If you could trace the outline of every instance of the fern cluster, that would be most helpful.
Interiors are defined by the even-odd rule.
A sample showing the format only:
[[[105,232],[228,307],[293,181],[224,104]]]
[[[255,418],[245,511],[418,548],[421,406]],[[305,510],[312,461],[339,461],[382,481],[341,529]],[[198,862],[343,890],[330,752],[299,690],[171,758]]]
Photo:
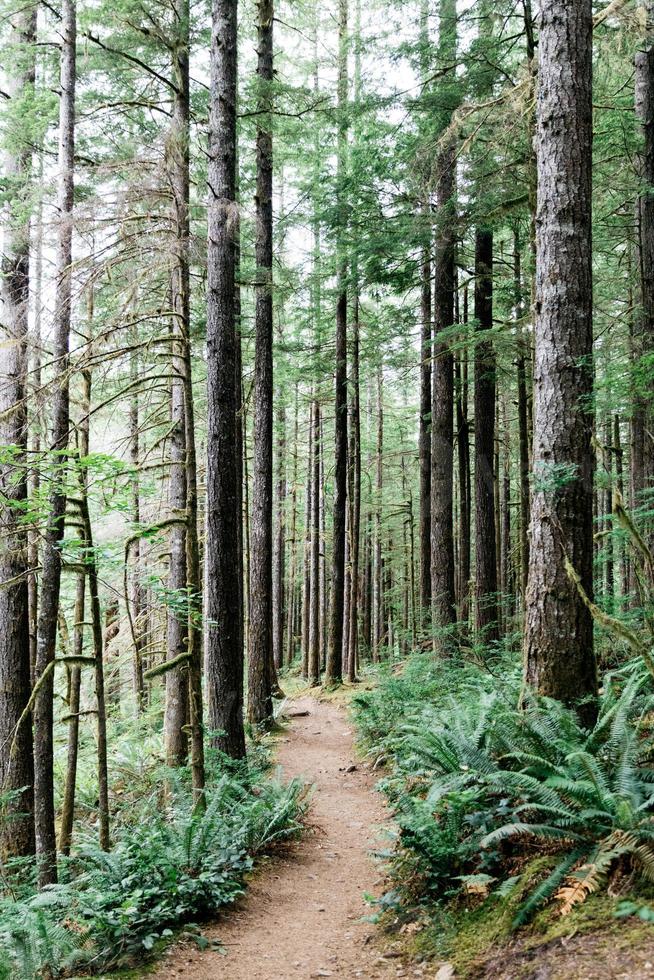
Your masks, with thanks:
[[[102,852],[90,838],[83,840],[65,867],[61,883],[38,894],[0,899],[0,980],[28,980],[45,975],[54,977],[113,968],[141,958],[163,937],[183,923],[202,920],[223,905],[231,902],[242,892],[244,876],[258,851],[299,831],[305,789],[297,780],[287,785],[261,778],[258,772],[220,775],[209,791],[206,811],[194,811],[189,793],[182,784],[169,788],[166,805],[162,808],[160,795],[153,794],[143,802],[133,820],[124,824],[120,838],[110,853]]]
[[[605,678],[598,722],[591,732],[580,726],[576,714],[557,702],[528,696],[520,708],[519,673],[513,664],[491,673],[483,667],[435,665],[418,658],[404,678],[388,681],[394,720],[386,715],[386,686],[357,698],[355,712],[370,750],[393,759],[393,766],[382,784],[396,811],[399,836],[392,864],[403,887],[441,899],[482,880],[485,888],[498,887],[533,855],[551,855],[550,873],[529,889],[515,916],[515,926],[525,923],[539,906],[557,892],[563,913],[604,885],[619,866],[654,879],[654,746],[648,725],[653,702],[651,677],[640,660]],[[431,690],[429,701],[414,695],[423,676]]]

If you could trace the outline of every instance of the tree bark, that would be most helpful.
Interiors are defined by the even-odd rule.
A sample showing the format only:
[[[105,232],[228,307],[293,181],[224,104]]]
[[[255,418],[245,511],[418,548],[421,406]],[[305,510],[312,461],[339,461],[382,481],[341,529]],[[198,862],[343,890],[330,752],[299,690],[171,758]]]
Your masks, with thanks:
[[[475,589],[475,622],[478,639],[485,643],[496,643],[499,638],[497,593],[498,593],[495,502],[495,467],[496,367],[492,341],[482,337],[483,333],[492,329],[493,305],[493,232],[485,228],[477,228],[475,254],[475,307],[477,340],[475,345],[474,390],[475,468],[475,532],[476,554]]]
[[[34,854],[34,779],[32,733],[29,721],[15,728],[30,698],[30,628],[28,582],[28,531],[21,519],[28,492],[26,461],[28,427],[27,402],[30,227],[23,210],[31,173],[31,145],[20,141],[16,133],[17,148],[5,152],[3,162],[3,180],[10,195],[5,215],[1,281],[2,293],[2,315],[0,329],[0,445],[14,447],[15,455],[0,466],[0,692],[0,792],[16,793],[8,804],[0,836],[0,858]],[[10,108],[33,88],[35,76],[36,7],[27,6],[10,15],[12,44],[16,45],[13,66],[6,72],[4,85]],[[34,597],[36,592],[36,580],[33,572]]]
[[[304,527],[305,532],[304,549],[304,573],[302,615],[302,678],[308,678],[309,664],[310,632],[311,589],[312,583],[311,577],[312,519],[312,495],[313,467],[312,463],[314,450],[313,443],[313,400],[309,408],[308,431],[308,448],[306,481]]]
[[[253,469],[250,583],[249,595],[250,611],[248,655],[248,719],[256,724],[268,722],[272,716],[271,667],[273,654],[272,619],[273,614],[272,595],[273,419],[273,397],[272,192],[272,137],[271,126],[273,63],[273,0],[258,0],[258,61],[257,70],[259,89],[258,103],[256,203],[256,265],[255,356],[253,398],[254,404],[254,456]]]
[[[431,292],[431,259],[430,250],[427,246],[424,250],[421,271],[421,350],[419,451],[420,487],[420,600],[424,615],[429,613],[431,602],[431,423],[432,401],[432,315]]]
[[[335,376],[335,456],[331,586],[329,610],[329,627],[324,685],[340,684],[342,678],[343,618],[344,604],[346,511],[347,501],[347,259],[345,241],[347,221],[346,179],[347,175],[347,131],[348,75],[347,60],[348,28],[348,0],[339,0],[339,23],[338,90],[337,202],[338,216],[336,333]]]
[[[290,505],[291,517],[290,540],[290,553],[287,600],[287,624],[285,661],[288,667],[292,665],[295,652],[295,613],[297,597],[296,572],[298,556],[297,539],[297,498],[298,464],[299,398],[299,385],[296,380],[295,387],[293,433],[293,454]]]
[[[276,670],[283,666],[284,658],[284,632],[286,605],[285,581],[286,561],[286,495],[287,491],[286,470],[286,413],[284,401],[284,392],[280,389],[278,393],[277,426],[277,476],[276,499],[276,530],[273,557],[273,660]]]
[[[186,366],[190,327],[189,266],[189,127],[190,123],[189,60],[189,13],[187,0],[175,0],[175,32],[170,43],[172,78],[175,86],[172,121],[166,151],[166,160],[172,191],[172,260],[171,265],[172,331],[173,337],[169,490],[169,505],[173,516],[185,516],[187,512],[187,465],[185,387]],[[172,599],[167,612],[167,657],[172,660],[188,652],[190,603],[187,562],[187,527],[181,524],[171,528],[168,586]],[[185,765],[188,753],[189,693],[189,667],[186,663],[166,673],[166,698],[164,724],[166,761],[169,766]]]
[[[35,829],[39,887],[56,882],[57,876],[53,776],[53,720],[54,662],[61,575],[61,558],[60,545],[64,532],[66,501],[65,478],[69,433],[69,342],[71,311],[71,271],[73,223],[76,59],[76,13],[74,0],[63,0],[61,11],[60,111],[58,207],[59,223],[57,236],[53,360],[56,377],[52,409],[53,423],[51,441],[55,469],[49,503],[49,514],[44,536],[41,581],[41,600],[38,619],[36,673],[36,682],[41,684],[34,705]]]
[[[312,445],[313,449],[310,522],[311,534],[310,565],[310,590],[308,664],[307,676],[311,686],[317,686],[320,682],[320,597],[319,570],[320,548],[320,492],[321,426],[320,405],[317,399],[314,399],[312,411]]]
[[[359,575],[361,492],[361,444],[360,421],[360,331],[359,298],[355,293],[352,338],[352,380],[350,444],[351,489],[349,494],[350,504],[350,599],[347,668],[348,680],[352,683],[356,680],[358,652],[359,620]]]
[[[124,600],[129,603],[133,634],[132,681],[137,714],[141,713],[145,708],[146,694],[143,673],[143,652],[146,640],[144,625],[146,612],[143,599],[141,549],[140,537],[135,536],[130,547],[131,575],[129,594]],[[141,517],[139,465],[140,465],[139,394],[136,386],[139,373],[139,359],[135,336],[135,344],[130,355],[130,380],[133,385],[129,411],[129,422],[130,436],[129,440],[130,460],[133,469],[132,478],[132,509],[131,518],[135,529],[140,525]]]
[[[543,8],[539,39],[540,77],[537,111],[538,211],[534,402],[534,488],[531,511],[531,540],[525,623],[525,681],[540,693],[573,704],[585,699],[578,712],[585,723],[592,723],[596,714],[597,679],[591,616],[564,564],[569,559],[588,596],[592,597],[593,528],[592,523],[593,474],[591,394],[592,390],[591,149],[592,133],[592,6],[590,0],[554,0]]]
[[[434,334],[432,372],[431,511],[431,562],[432,624],[434,628],[451,626],[456,620],[454,577],[453,488],[453,404],[454,400],[453,359],[448,338],[443,335],[454,323],[455,251],[456,240],[455,213],[456,160],[452,138],[445,137],[445,143],[436,160],[437,186],[436,196],[437,212],[435,251]],[[441,0],[439,63],[451,66],[456,58],[456,0]],[[448,88],[444,95],[441,126],[444,133],[450,123],[455,101]]]
[[[635,488],[637,493],[650,489],[654,481],[654,405],[651,397],[652,371],[649,362],[654,351],[654,0],[645,0],[642,4],[646,19],[646,28],[643,49],[637,52],[635,60],[636,74],[636,113],[641,125],[643,139],[639,162],[639,171],[642,187],[637,203],[639,218],[641,301],[642,305],[636,333],[638,361],[634,412],[642,416],[642,438],[636,452],[642,453],[642,465],[636,467],[643,486]]]
[[[519,545],[520,549],[520,592],[524,609],[529,559],[530,468],[529,449],[527,377],[527,359],[526,355],[527,345],[522,325],[524,310],[521,264],[521,247],[519,234],[517,229],[514,233],[514,300],[517,325],[517,357],[516,361],[518,413],[520,507]]]
[[[468,358],[467,351],[463,350],[456,363],[457,385],[456,412],[457,416],[457,430],[459,493],[458,605],[460,622],[465,625],[469,620],[471,557],[471,483],[470,460],[470,424],[468,416]],[[464,306],[464,323],[467,323],[467,291]]]
[[[235,249],[238,238],[238,207],[235,196],[236,172],[237,4],[235,0],[212,0],[212,23],[209,152],[207,349],[208,449],[207,477],[206,610],[208,626],[206,633],[206,681],[209,727],[218,733],[213,745],[235,759],[245,756],[243,716],[243,651],[238,619],[234,614],[234,601],[238,599],[241,578],[237,526],[240,519],[236,447],[237,421],[236,380]]]

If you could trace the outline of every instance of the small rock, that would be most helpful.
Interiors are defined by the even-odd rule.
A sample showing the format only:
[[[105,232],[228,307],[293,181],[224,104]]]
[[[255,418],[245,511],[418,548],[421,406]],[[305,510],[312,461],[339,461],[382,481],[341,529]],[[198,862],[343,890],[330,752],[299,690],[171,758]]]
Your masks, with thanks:
[[[455,977],[454,967],[448,963],[444,963],[440,968],[435,975],[435,980],[451,980]]]
[[[321,969],[310,975],[315,978],[324,977],[329,977],[333,975],[332,971],[326,970]]]

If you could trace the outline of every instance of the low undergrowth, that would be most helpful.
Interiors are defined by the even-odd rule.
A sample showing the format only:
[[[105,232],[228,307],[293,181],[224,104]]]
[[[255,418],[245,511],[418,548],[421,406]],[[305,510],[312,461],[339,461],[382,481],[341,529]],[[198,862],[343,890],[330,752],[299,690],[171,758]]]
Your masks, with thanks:
[[[412,656],[401,675],[385,675],[376,690],[357,694],[352,705],[363,745],[372,756],[388,763],[381,785],[394,810],[397,833],[388,855],[394,888],[380,902],[385,919],[423,938],[414,940],[457,957],[453,949],[466,950],[464,959],[528,924],[532,932],[552,934],[558,924],[584,920],[592,909],[648,918],[646,901],[654,880],[654,685],[641,658],[604,677],[597,724],[591,731],[581,727],[575,713],[556,702],[522,693],[519,666],[509,654],[487,663],[444,661],[423,653]]]
[[[116,840],[109,854],[100,850],[88,831],[81,830],[73,856],[61,864],[60,883],[37,894],[26,868],[19,865],[4,870],[4,891],[0,901],[0,980],[32,980],[37,977],[61,977],[118,968],[139,961],[183,923],[201,922],[242,893],[245,877],[258,853],[298,833],[304,808],[305,789],[297,780],[285,785],[267,777],[261,755],[246,770],[214,759],[214,776],[208,787],[206,810],[194,812],[187,775],[165,771],[145,781],[158,786],[140,800],[122,808],[115,829]]]

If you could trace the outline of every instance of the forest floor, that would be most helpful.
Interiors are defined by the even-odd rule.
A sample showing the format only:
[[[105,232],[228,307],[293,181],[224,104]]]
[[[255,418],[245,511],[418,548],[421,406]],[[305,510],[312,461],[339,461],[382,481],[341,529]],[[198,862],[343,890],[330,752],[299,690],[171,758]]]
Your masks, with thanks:
[[[242,899],[213,924],[203,929],[204,936],[219,943],[221,949],[199,951],[192,941],[174,944],[149,978],[160,980],[286,980],[315,977],[384,978],[435,975],[434,964],[403,967],[394,950],[381,948],[379,929],[362,918],[375,910],[365,901],[365,894],[378,894],[384,889],[380,869],[369,852],[383,842],[383,827],[389,818],[381,796],[374,791],[376,776],[354,756],[353,732],[340,705],[305,696],[290,703],[291,726],[277,741],[276,757],[285,778],[300,776],[314,786],[307,833],[256,870]]]

